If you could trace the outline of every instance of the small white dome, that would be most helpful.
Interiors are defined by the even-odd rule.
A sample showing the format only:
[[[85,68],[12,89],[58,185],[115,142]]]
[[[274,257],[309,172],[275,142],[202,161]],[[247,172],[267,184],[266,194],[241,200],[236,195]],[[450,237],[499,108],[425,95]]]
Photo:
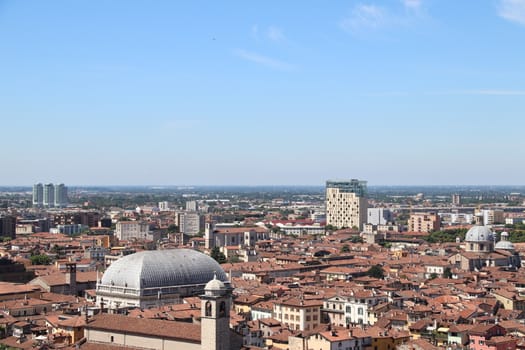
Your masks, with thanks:
[[[205,291],[218,291],[225,290],[226,288],[225,284],[221,281],[216,278],[216,275],[213,280],[211,280],[207,283],[205,287]]]
[[[227,290],[227,288],[225,284],[214,276],[214,279],[210,280],[206,285],[204,289],[205,293],[205,295],[223,295]]]
[[[495,246],[495,249],[510,250],[514,251],[515,248],[514,247],[513,243],[509,241],[502,240],[502,241],[497,242]]]

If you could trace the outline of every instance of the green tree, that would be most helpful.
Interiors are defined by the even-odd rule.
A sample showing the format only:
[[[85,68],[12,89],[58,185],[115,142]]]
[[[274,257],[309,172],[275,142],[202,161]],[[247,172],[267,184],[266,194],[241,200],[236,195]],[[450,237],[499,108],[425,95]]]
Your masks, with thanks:
[[[353,243],[363,243],[363,241],[362,237],[358,236],[352,236],[350,240]]]
[[[337,228],[330,224],[325,226],[325,231],[335,231]]]
[[[218,247],[214,247],[211,251],[210,256],[214,259],[220,264],[226,263],[227,261],[226,257],[225,256],[220,250]]]
[[[341,248],[340,251],[341,253],[345,253],[350,252],[350,248],[348,244],[344,244]]]
[[[34,255],[30,257],[30,258],[32,265],[47,265],[51,264],[51,258],[48,256],[44,254],[40,254],[38,255]]]
[[[371,277],[379,279],[383,279],[384,277],[384,271],[381,265],[374,265],[367,271],[367,275]]]
[[[179,228],[178,226],[174,224],[170,224],[167,229],[167,232],[170,233],[175,233],[179,232]]]
[[[452,272],[450,267],[446,267],[444,270],[443,277],[449,279],[453,278],[452,277]]]
[[[438,276],[438,274],[434,272],[434,273],[431,274],[429,278],[431,280],[436,279]]]
[[[240,258],[238,257],[240,256],[234,255],[233,256],[229,258],[229,263],[236,263],[241,262]]]

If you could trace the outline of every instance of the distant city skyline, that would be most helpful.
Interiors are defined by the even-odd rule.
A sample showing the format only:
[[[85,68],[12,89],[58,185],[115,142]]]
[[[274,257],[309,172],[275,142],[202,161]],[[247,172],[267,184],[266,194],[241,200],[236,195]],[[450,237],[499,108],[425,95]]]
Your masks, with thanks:
[[[51,1],[0,1],[0,72],[1,158],[0,186],[28,186],[49,178],[73,186],[147,185],[152,186],[253,185],[304,185],[323,186],[326,180],[356,178],[366,180],[371,185],[522,185],[525,166],[521,160],[525,150],[525,84],[525,0],[501,0],[470,2],[421,0],[355,1],[320,3],[268,1],[260,2],[225,2]]]

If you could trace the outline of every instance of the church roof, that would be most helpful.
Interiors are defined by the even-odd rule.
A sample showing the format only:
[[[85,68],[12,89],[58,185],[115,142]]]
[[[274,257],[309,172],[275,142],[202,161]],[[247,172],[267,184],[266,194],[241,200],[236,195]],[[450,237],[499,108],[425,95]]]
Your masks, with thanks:
[[[111,264],[104,274],[100,283],[101,285],[122,287],[135,289],[154,288],[159,288],[173,286],[192,285],[205,284],[214,278],[215,273],[218,280],[229,283],[225,272],[215,260],[207,255],[198,251],[189,249],[170,249],[172,250],[149,251],[145,251],[125,256],[116,261]]]
[[[160,337],[168,339],[172,339],[190,343],[201,343],[201,326],[196,324],[182,322],[151,319],[147,319],[137,318],[120,315],[101,314],[96,316],[87,323],[86,328],[90,329],[108,331],[119,333],[133,334],[141,336],[154,337]]]

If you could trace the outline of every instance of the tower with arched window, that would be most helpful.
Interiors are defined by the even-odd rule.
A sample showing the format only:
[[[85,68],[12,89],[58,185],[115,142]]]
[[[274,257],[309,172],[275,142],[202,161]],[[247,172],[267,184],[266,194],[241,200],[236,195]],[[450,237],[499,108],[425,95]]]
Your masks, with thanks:
[[[221,281],[215,278],[207,283],[204,290],[205,294],[200,296],[201,300],[201,348],[208,350],[226,350],[230,349],[229,311],[230,311],[232,289]]]

